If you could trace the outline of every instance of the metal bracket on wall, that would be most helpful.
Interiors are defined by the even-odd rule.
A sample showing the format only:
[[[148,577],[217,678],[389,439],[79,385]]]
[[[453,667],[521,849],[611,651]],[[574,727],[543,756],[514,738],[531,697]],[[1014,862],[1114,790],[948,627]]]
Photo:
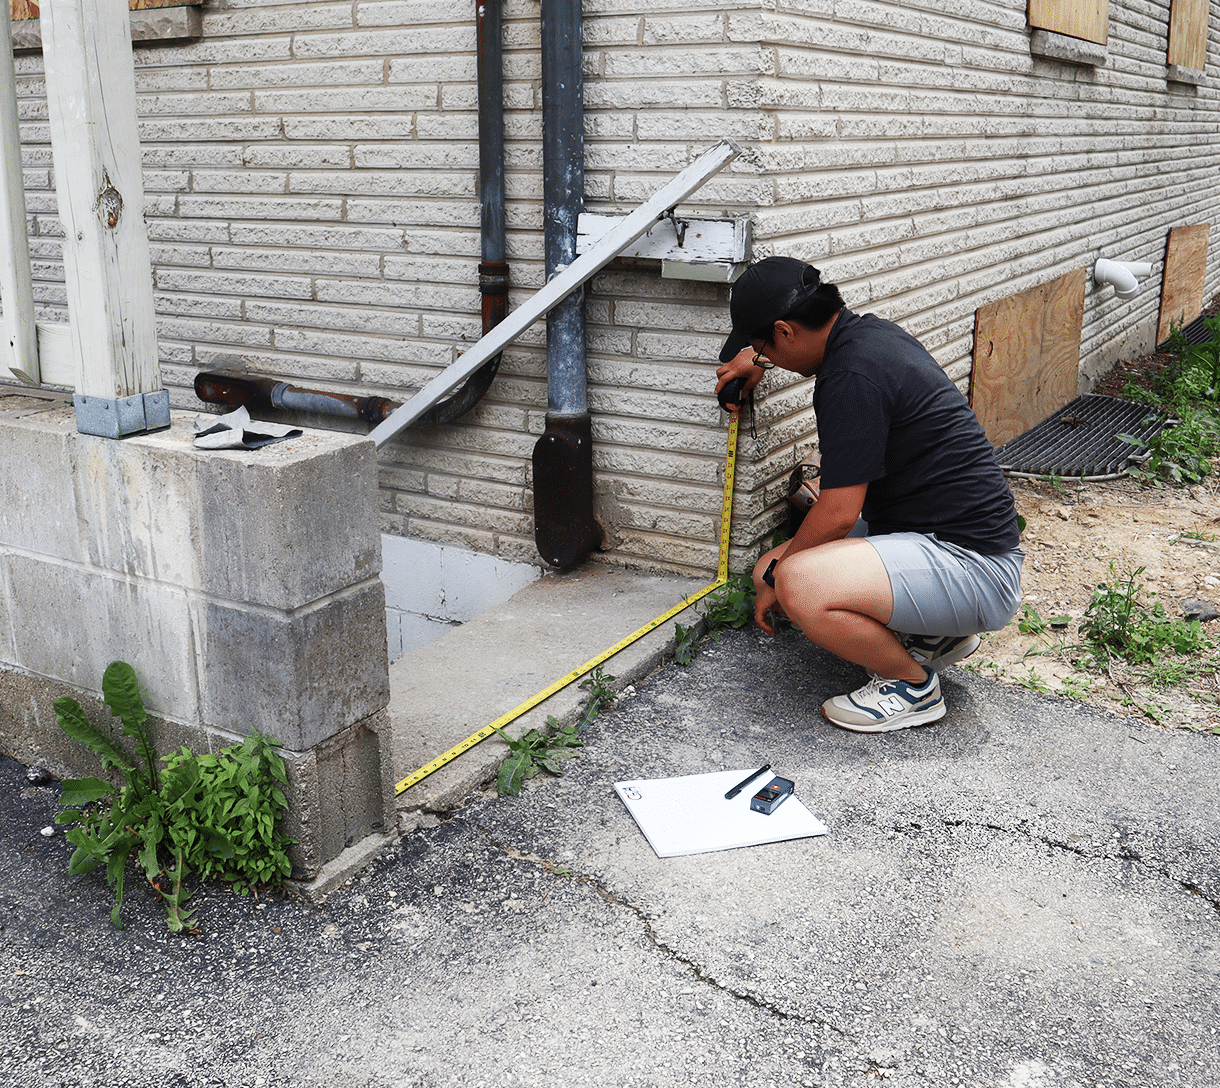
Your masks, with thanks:
[[[455,362],[430,381],[417,393],[369,433],[379,448],[424,414],[430,407],[455,389],[470,375],[642,236],[667,212],[700,187],[741,152],[741,147],[732,139],[724,139],[707,151],[610,230],[566,268],[474,344]]]
[[[619,256],[661,261],[661,278],[733,283],[746,266],[751,250],[750,221],[748,216],[717,219],[680,218],[674,209],[668,209],[659,222],[621,252]],[[587,251],[622,221],[622,217],[586,212],[579,215],[577,249],[578,254]]]

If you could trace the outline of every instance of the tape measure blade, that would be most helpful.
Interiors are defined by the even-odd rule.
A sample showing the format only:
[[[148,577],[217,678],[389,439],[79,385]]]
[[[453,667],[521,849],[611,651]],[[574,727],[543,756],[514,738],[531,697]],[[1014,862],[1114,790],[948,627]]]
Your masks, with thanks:
[[[493,734],[496,727],[502,728],[547,699],[665,622],[689,608],[704,597],[727,583],[727,569],[739,417],[739,413],[733,413],[729,424],[721,518],[717,579],[586,662],[445,752],[397,783],[394,790],[397,796]]]

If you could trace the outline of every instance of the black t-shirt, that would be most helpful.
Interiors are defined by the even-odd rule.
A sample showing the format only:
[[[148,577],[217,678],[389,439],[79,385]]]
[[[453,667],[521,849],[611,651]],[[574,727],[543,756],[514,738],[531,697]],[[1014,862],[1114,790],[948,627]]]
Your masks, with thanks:
[[[858,316],[844,308],[831,330],[813,393],[821,456],[821,487],[832,488],[869,483],[862,514],[872,535],[908,531],[929,534],[984,554],[1000,554],[1018,546],[1019,538],[1013,497],[981,426],[961,393],[918,341],[894,324],[872,315]]]

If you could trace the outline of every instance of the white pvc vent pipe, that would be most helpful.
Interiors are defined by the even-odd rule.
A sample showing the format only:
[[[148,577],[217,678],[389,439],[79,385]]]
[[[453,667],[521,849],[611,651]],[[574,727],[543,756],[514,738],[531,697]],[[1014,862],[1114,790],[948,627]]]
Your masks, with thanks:
[[[1140,289],[1139,280],[1151,274],[1153,267],[1152,263],[1128,263],[1113,261],[1103,258],[1097,260],[1094,267],[1094,281],[1099,285],[1108,284],[1114,286],[1116,297],[1126,300],[1135,297]]]

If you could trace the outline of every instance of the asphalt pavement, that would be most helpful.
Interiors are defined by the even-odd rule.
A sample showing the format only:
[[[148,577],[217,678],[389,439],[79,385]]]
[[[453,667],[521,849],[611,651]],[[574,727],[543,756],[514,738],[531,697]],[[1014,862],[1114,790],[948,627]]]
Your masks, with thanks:
[[[950,715],[933,725],[874,737],[845,733],[819,718],[817,704],[863,678],[790,631],[771,641],[749,629],[710,645],[689,668],[668,664],[640,682],[588,730],[585,749],[563,778],[534,779],[514,800],[481,789],[450,814],[433,817],[322,903],[242,898],[209,886],[197,895],[202,938],[171,936],[150,890],[131,874],[123,931],[109,925],[110,895],[99,873],[70,879],[63,835],[41,836],[56,809],[54,787],[31,787],[11,760],[0,767],[0,1083],[16,1086],[438,1088],[442,1086],[944,1086],[1052,1088],[1220,1085],[1219,737],[1172,731],[950,669],[944,676]],[[658,859],[611,788],[616,781],[755,767],[766,761],[796,781],[799,797],[829,826],[828,836],[681,858]]]

